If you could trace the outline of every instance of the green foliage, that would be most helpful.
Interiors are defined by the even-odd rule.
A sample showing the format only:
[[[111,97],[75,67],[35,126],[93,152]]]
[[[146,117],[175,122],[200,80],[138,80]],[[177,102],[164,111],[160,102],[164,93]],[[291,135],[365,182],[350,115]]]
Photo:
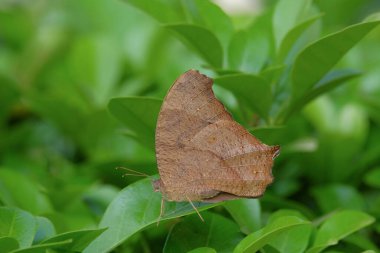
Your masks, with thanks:
[[[0,206],[0,252],[13,252],[203,252],[378,252],[380,229],[380,146],[378,141],[380,137],[380,94],[379,18],[380,4],[376,0],[303,1],[291,0],[261,1],[261,8],[255,12],[245,9],[239,14],[220,7],[210,0],[136,0],[114,1],[87,0],[77,1],[24,1],[2,0],[0,4]],[[275,180],[261,199],[241,199],[214,204],[194,203],[206,222],[201,221],[189,203],[166,202],[160,218],[161,195],[153,190],[151,180],[157,176],[154,147],[156,121],[164,96],[175,79],[188,69],[196,69],[214,78],[214,91],[237,121],[266,143],[281,145],[281,155],[276,159],[273,171]],[[120,166],[150,175],[144,179],[132,176],[122,177],[123,170],[113,170]]]

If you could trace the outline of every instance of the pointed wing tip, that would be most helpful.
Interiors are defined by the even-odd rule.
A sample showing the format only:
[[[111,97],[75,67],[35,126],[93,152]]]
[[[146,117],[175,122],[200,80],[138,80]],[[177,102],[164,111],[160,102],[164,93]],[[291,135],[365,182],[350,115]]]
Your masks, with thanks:
[[[277,157],[280,153],[280,148],[281,150],[280,145],[276,145],[271,147],[273,155],[273,159]]]

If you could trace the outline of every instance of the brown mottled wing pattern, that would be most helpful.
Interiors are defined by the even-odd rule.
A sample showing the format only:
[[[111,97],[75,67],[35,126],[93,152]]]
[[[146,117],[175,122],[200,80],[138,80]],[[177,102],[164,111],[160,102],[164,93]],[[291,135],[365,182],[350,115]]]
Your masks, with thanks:
[[[174,201],[184,201],[188,199],[198,201],[210,201],[210,202],[242,197],[257,197],[263,194],[267,185],[272,182],[271,168],[273,163],[273,159],[279,150],[278,146],[271,147],[263,144],[232,119],[231,115],[226,111],[223,105],[216,98],[212,90],[212,80],[196,71],[190,70],[179,77],[169,91],[163,103],[158,119],[156,131],[156,156],[161,179],[155,183],[166,199]]]

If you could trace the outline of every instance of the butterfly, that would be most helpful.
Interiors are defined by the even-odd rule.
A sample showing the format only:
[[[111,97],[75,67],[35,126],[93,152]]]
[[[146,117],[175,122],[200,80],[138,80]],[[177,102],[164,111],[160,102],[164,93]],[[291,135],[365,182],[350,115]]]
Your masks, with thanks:
[[[281,147],[266,145],[252,135],[242,126],[235,121],[225,107],[215,96],[212,89],[213,80],[195,70],[189,70],[180,76],[174,83],[168,92],[161,107],[157,123],[155,136],[156,156],[160,178],[153,182],[154,189],[162,194],[164,199],[171,201],[189,201],[196,211],[192,201],[215,202],[240,198],[254,198],[262,196],[266,188],[273,180],[272,172],[273,160],[279,153]]]

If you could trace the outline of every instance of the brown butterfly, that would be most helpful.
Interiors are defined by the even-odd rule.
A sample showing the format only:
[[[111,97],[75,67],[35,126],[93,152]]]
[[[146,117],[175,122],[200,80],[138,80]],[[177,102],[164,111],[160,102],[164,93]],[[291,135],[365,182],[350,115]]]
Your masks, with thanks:
[[[271,171],[273,160],[279,153],[280,146],[268,146],[262,143],[236,122],[226,110],[222,103],[217,100],[212,90],[213,80],[195,70],[189,70],[178,78],[170,89],[162,105],[158,118],[155,140],[156,144],[156,156],[160,178],[153,182],[156,191],[160,191],[165,199],[169,201],[189,201],[197,212],[192,201],[216,202],[225,200],[241,198],[254,198],[262,196],[266,188],[273,180]]]

